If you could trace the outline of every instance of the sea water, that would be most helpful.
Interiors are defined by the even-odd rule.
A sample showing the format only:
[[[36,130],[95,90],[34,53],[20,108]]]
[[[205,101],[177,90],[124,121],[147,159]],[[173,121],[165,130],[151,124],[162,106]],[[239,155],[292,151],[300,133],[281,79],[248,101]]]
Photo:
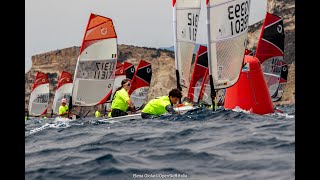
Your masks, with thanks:
[[[52,118],[46,119],[34,119],[25,121],[25,179],[29,180],[36,179],[90,179],[94,180],[119,179],[206,179],[223,180],[227,179],[244,180],[270,179],[281,180],[295,179],[295,105],[277,107],[285,113],[275,113],[264,115],[251,114],[240,109],[214,111],[205,109],[194,110],[182,115],[174,115],[166,116],[156,119],[121,120],[102,123],[91,117],[72,121],[64,121]]]

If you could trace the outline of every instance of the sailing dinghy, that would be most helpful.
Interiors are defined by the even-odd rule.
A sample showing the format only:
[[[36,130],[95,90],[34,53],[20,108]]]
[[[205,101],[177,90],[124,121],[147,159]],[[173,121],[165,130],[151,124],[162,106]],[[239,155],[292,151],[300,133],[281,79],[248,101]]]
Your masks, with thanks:
[[[69,106],[69,102],[72,90],[72,76],[69,72],[63,71],[62,71],[58,80],[58,82],[55,95],[53,102],[53,106],[52,108],[53,114],[59,114],[59,108],[61,104],[61,100],[64,98],[67,99],[67,106]]]
[[[49,99],[49,83],[48,74],[43,73],[41,72],[37,72],[35,80],[32,87],[32,91],[31,91],[29,104],[28,109],[28,115],[34,116],[38,116],[45,115],[47,111]]]
[[[195,45],[196,41],[198,27],[201,4],[201,0],[172,0],[173,10],[173,25],[175,61],[177,82],[177,88],[182,90],[182,87],[189,88],[191,63],[193,55]]]
[[[140,60],[139,64],[131,82],[131,87],[128,93],[130,96],[130,98],[136,109],[136,110],[141,109],[146,102],[150,86],[152,75],[152,68],[150,63],[146,61],[142,60]]]
[[[263,24],[255,55],[255,57],[259,59],[261,66],[269,91],[271,97],[273,101],[278,101],[282,97],[283,89],[286,83],[288,71],[287,73],[287,66],[283,59],[284,59],[284,38],[285,38],[283,26],[283,19],[280,17],[273,14],[267,12],[265,20]]]
[[[238,80],[241,70],[244,57],[247,35],[249,18],[250,0],[206,0],[207,20],[208,56],[209,81],[210,83],[210,96],[215,98],[216,94],[215,90],[227,88],[235,84]],[[215,103],[212,99],[212,103],[215,108]]]
[[[198,103],[201,101],[205,102],[207,105],[211,105],[212,101],[210,95],[210,88],[208,72],[208,64],[207,47],[205,46],[200,45],[197,53],[195,62],[188,92],[188,96],[192,102]],[[216,101],[218,106],[223,106],[225,91],[225,89],[221,89],[217,91],[217,97]]]
[[[104,103],[111,95],[115,78],[118,50],[117,45],[117,36],[112,19],[96,14],[91,14],[89,18],[83,39],[77,63],[73,82],[72,97],[71,96],[72,101],[71,105],[80,106],[93,106]]]

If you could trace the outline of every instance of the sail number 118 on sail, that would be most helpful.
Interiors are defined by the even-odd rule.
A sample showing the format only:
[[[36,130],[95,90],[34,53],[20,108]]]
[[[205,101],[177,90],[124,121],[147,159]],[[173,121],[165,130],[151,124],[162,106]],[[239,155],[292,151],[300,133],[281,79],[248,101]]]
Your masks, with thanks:
[[[231,5],[228,8],[228,17],[230,21],[231,29],[231,35],[235,35],[244,31],[247,29],[249,13],[249,2],[247,1],[243,2],[241,4]]]

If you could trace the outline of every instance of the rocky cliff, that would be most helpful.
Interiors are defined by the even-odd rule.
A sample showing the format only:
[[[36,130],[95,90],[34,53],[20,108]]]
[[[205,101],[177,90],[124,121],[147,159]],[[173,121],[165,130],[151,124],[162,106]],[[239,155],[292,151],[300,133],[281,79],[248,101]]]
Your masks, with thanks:
[[[127,61],[137,66],[141,58],[151,63],[153,72],[151,82],[151,87],[148,95],[148,99],[151,99],[157,96],[167,94],[172,88],[176,87],[176,83],[174,57],[174,52],[172,51],[156,49],[157,48],[139,47],[128,45],[118,45],[119,53],[118,60],[122,62]],[[25,75],[25,106],[27,110],[32,84],[34,80],[36,72],[39,71],[49,74],[50,84],[50,99],[49,103],[52,104],[58,77],[63,70],[70,72],[73,76],[80,47],[73,46],[75,47],[66,48],[32,56],[32,67]],[[295,5],[293,0],[268,0],[268,12],[273,13],[283,18],[284,18],[285,40],[285,60],[289,66],[289,71],[288,80],[282,100],[274,104],[294,103],[295,101],[294,95],[295,91],[295,29]],[[250,49],[255,49],[262,25],[262,21],[249,27],[248,39],[248,43],[247,47]],[[51,104],[48,110],[48,112],[51,112]],[[183,95],[187,94],[186,90],[184,90]]]

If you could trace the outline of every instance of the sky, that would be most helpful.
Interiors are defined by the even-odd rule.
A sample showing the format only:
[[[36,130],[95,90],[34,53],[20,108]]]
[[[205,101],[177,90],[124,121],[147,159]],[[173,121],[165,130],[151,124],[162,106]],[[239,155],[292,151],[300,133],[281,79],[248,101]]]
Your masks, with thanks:
[[[122,44],[156,48],[173,46],[173,17],[172,0],[25,0],[25,73],[31,68],[31,56],[47,52],[74,46],[81,46],[81,44],[90,13],[96,14],[111,18],[113,21],[118,38],[118,44]],[[265,9],[267,0],[251,0],[249,24],[263,19],[265,15]],[[207,42],[205,0],[201,0],[201,4],[200,21],[197,36],[197,43],[204,44]]]

